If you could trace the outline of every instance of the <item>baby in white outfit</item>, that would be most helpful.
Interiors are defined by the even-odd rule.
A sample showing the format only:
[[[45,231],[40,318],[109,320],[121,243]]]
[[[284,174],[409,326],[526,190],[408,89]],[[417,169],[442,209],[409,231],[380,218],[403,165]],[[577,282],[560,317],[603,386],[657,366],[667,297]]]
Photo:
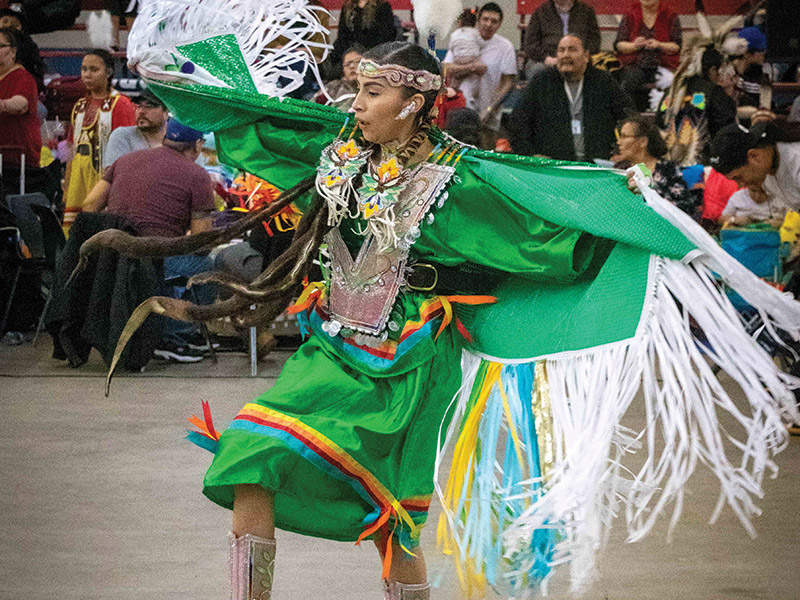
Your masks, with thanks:
[[[448,46],[448,53],[456,64],[467,64],[480,59],[482,50],[486,44],[475,27],[476,18],[472,12],[467,10],[458,19],[459,28],[451,33]],[[465,77],[452,79],[452,85],[461,90],[465,97],[466,107],[474,110],[478,110],[476,93],[478,89],[479,75],[474,73]],[[471,81],[472,85],[463,86],[464,81]]]

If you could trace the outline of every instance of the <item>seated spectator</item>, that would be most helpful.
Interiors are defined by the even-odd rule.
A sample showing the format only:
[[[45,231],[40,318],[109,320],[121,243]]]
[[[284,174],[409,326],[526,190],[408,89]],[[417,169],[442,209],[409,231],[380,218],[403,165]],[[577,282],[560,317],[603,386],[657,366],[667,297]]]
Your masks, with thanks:
[[[657,127],[644,117],[636,115],[628,118],[621,124],[619,136],[619,160],[626,166],[644,164],[651,173],[651,187],[667,200],[689,215],[694,216],[697,206],[694,198],[688,188],[676,162],[662,160],[667,151],[666,145]]]
[[[22,155],[25,155],[26,166],[33,169],[39,165],[41,146],[41,123],[37,113],[38,97],[35,79],[20,63],[19,44],[20,34],[16,29],[6,28],[0,30],[0,132],[0,152],[3,156],[4,190],[13,189],[16,184],[11,178],[18,179]]]
[[[480,60],[465,64],[456,63],[452,50],[448,52],[443,61],[447,78],[461,83],[452,86],[464,94],[465,98],[475,98],[475,106],[481,121],[481,147],[485,149],[494,149],[499,135],[501,117],[499,109],[502,102],[511,90],[517,74],[517,65],[516,54],[513,44],[506,38],[497,33],[503,21],[503,12],[499,5],[494,2],[488,2],[479,9],[477,20],[477,30],[484,43],[480,55]],[[480,77],[476,80],[470,78],[473,73]]]
[[[368,50],[383,43],[397,40],[398,34],[391,5],[385,0],[345,0],[341,9],[337,37],[333,45],[333,49],[329,57],[329,61],[334,71],[333,75],[337,77],[341,76],[339,69],[347,50],[357,44]]]
[[[348,112],[354,100],[358,90],[357,79],[357,69],[365,51],[363,47],[356,44],[350,48],[344,53],[342,65],[343,75],[341,79],[331,81],[326,84],[325,88],[332,101],[328,100],[325,95],[321,92],[316,96],[315,101],[319,103],[326,103],[344,112]]]
[[[678,91],[682,92],[677,111],[670,105],[662,115],[671,115],[665,126],[670,158],[685,166],[707,163],[710,142],[720,129],[736,120],[736,103],[720,84],[721,79],[720,70],[724,62],[722,54],[714,48],[706,48],[702,55],[701,62],[701,73],[687,79]]]
[[[208,174],[195,162],[200,154],[203,143],[203,134],[170,118],[162,147],[134,152],[121,157],[106,172],[100,184],[93,188],[82,210],[89,212],[106,211],[126,218],[141,236],[176,237],[211,229],[211,215],[214,209],[212,185]],[[165,325],[163,345],[155,352],[160,357],[181,362],[194,362],[202,359],[202,353],[191,347],[202,346],[193,325],[170,320]],[[206,255],[169,256],[164,261],[164,276],[167,280],[177,277],[189,277],[212,269],[213,261]],[[210,304],[214,298],[214,290],[208,286],[195,286],[194,289],[201,304]]]
[[[742,188],[733,193],[729,199],[721,215],[725,226],[740,226],[752,223],[765,222],[776,228],[780,227],[788,211],[792,210],[791,206],[784,205],[781,197],[773,197],[760,188]]]
[[[561,38],[557,52],[557,65],[548,67],[534,74],[512,114],[509,126],[509,136],[512,148],[518,154],[543,156],[556,159],[585,161],[595,159],[609,159],[616,143],[615,128],[617,123],[635,111],[630,97],[613,80],[608,74],[589,65],[590,56],[581,39],[571,34]]]
[[[136,97],[132,101],[136,107],[134,112],[136,124],[132,126],[119,127],[110,133],[103,157],[103,169],[108,169],[119,157],[132,152],[161,146],[166,130],[166,125],[169,114],[167,108],[159,98],[149,90],[145,89]]]
[[[468,65],[480,61],[482,51],[486,43],[476,28],[477,20],[475,12],[471,10],[465,10],[458,18],[458,28],[450,34],[447,53],[455,64],[462,65]],[[459,76],[453,75],[451,83],[454,87],[462,90],[466,107],[474,111],[478,110],[477,93],[480,77],[475,71]],[[466,79],[470,81],[467,85],[463,85]]]
[[[524,50],[530,63],[528,72],[529,76],[543,66],[552,66],[556,64],[556,50],[562,37],[571,33],[585,41],[587,48],[592,55],[600,51],[601,36],[595,11],[590,5],[580,0],[547,0],[534,11],[526,28],[523,45]]]
[[[729,57],[737,75],[735,86],[735,92],[739,120],[745,125],[748,125],[755,112],[760,108],[761,86],[769,84],[769,76],[764,69],[766,49],[766,36],[758,27],[746,27],[738,32],[734,47],[739,49]]]
[[[682,40],[682,32],[679,17],[667,4],[665,0],[635,0],[621,21],[614,46],[620,60],[624,66],[622,73],[622,86],[632,96],[639,111],[647,111],[649,102],[649,90],[644,86],[655,82],[657,70],[660,66],[673,72],[679,65]]]
[[[741,187],[749,187],[751,200],[756,204],[767,204],[758,208],[774,214],[788,209],[796,211],[800,209],[800,128],[793,124],[787,123],[780,125],[772,121],[755,123],[748,131],[735,124],[723,128],[712,141],[710,162],[714,169],[734,181]]]

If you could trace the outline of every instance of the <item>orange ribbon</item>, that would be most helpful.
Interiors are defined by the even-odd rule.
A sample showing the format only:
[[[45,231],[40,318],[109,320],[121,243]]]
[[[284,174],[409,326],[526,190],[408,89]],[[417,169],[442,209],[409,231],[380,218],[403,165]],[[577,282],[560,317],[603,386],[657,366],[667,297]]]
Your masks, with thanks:
[[[450,296],[439,296],[444,312],[444,316],[439,329],[435,337],[436,340],[448,324],[454,319],[458,331],[467,341],[472,342],[472,337],[456,315],[455,317],[452,304],[460,303],[469,305],[492,304],[497,302],[497,298],[493,296],[475,296],[454,295]]]
[[[187,418],[187,420],[198,428],[201,434],[213,440],[218,441],[220,436],[214,427],[211,415],[209,403],[205,401],[201,401],[204,417],[204,421],[201,421],[197,416],[193,415]]]

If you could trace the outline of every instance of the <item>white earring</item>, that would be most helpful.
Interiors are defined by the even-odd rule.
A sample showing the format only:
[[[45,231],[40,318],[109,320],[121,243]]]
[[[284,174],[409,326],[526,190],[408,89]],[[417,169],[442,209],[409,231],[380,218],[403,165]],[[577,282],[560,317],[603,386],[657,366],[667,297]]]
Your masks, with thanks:
[[[396,116],[396,120],[404,120],[413,113],[416,112],[416,104],[412,102],[404,107],[400,113]]]

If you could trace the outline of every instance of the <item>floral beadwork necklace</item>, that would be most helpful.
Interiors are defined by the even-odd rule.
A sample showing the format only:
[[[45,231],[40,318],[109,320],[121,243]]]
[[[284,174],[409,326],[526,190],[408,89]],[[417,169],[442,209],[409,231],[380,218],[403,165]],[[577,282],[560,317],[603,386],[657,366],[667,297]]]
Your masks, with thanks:
[[[396,156],[384,155],[386,157],[376,166],[368,161],[367,168],[362,178],[362,184],[357,190],[360,210],[364,219],[368,220],[377,214],[395,205],[400,194],[410,179],[410,171],[402,166]]]

